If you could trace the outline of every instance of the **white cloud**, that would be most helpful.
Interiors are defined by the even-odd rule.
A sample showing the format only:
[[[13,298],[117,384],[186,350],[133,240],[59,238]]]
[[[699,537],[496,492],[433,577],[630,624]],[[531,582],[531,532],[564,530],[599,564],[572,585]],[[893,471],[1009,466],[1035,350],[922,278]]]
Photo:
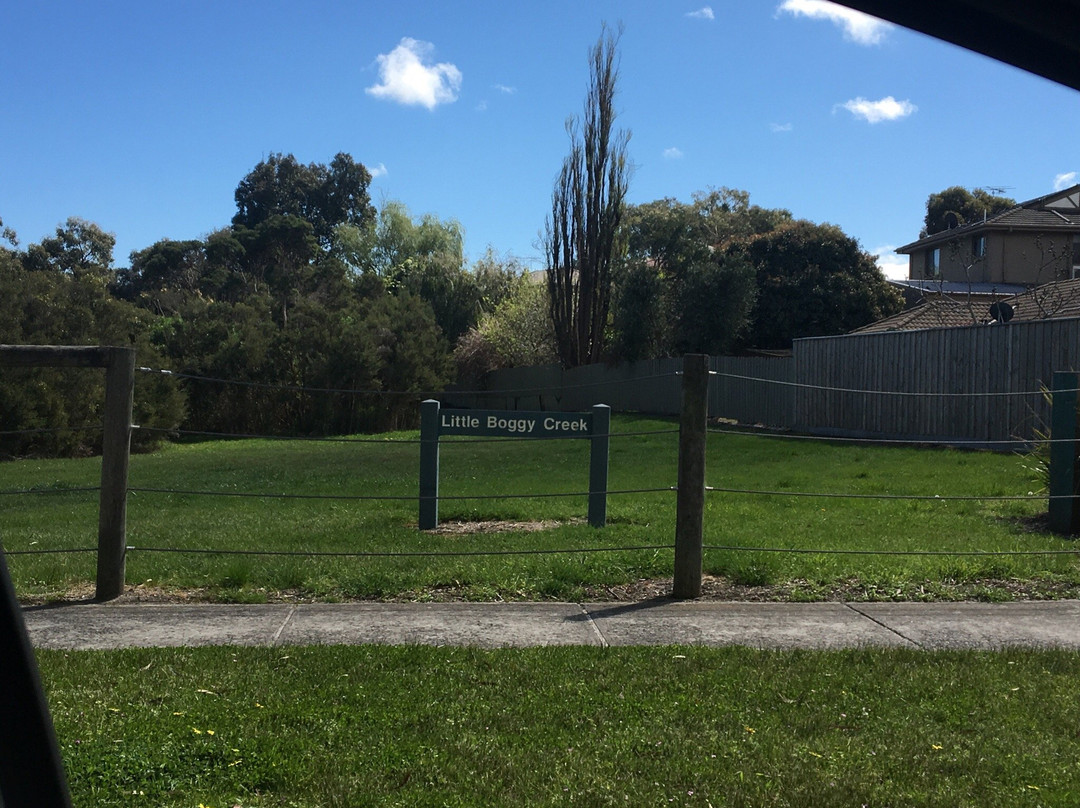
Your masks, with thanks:
[[[909,266],[909,258],[905,255],[900,255],[894,252],[894,246],[881,246],[872,252],[878,266],[887,278],[901,280],[908,278]]]
[[[482,100],[475,105],[475,111],[480,112],[485,112],[488,107],[487,100]]]
[[[793,127],[792,123],[787,123],[783,124],[771,123],[770,126],[770,130],[775,133],[783,133],[792,131]]]
[[[715,16],[713,10],[708,5],[696,11],[689,12],[684,16],[697,19],[714,20]]]
[[[663,155],[664,159],[669,160],[680,159],[684,156],[682,151],[675,147],[664,149]]]
[[[433,44],[405,37],[392,52],[376,56],[379,67],[380,82],[364,91],[378,98],[408,105],[421,105],[430,110],[440,104],[456,101],[463,75],[455,65],[448,63],[429,64],[427,59],[434,51]]]
[[[778,8],[778,12],[786,12],[796,16],[804,16],[812,19],[827,20],[842,28],[845,38],[858,44],[867,46],[879,44],[890,31],[895,27],[891,24],[858,11],[823,0],[784,0]]]
[[[1062,190],[1076,183],[1077,177],[1077,172],[1066,172],[1068,173],[1057,174],[1054,180],[1054,191]]]
[[[369,172],[372,178],[376,178],[387,175],[388,171],[385,165],[381,161],[376,167],[369,167]]]
[[[498,84],[492,85],[496,90],[505,94],[513,95],[517,90],[515,87]]]
[[[898,101],[890,95],[877,101],[873,101],[860,97],[855,98],[837,106],[846,109],[854,115],[872,124],[904,118],[913,114],[918,108],[908,100]]]

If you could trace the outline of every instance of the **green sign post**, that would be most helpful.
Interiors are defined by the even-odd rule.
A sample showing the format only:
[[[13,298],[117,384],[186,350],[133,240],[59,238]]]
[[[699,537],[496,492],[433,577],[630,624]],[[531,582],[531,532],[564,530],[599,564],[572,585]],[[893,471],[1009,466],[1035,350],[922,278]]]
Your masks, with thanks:
[[[434,529],[438,523],[439,461],[439,439],[441,435],[472,436],[496,438],[588,438],[590,442],[590,463],[588,521],[592,527],[605,527],[610,423],[610,407],[602,404],[594,405],[591,412],[584,413],[443,409],[438,400],[425,400],[421,405],[421,439],[419,494],[419,526],[421,530]]]

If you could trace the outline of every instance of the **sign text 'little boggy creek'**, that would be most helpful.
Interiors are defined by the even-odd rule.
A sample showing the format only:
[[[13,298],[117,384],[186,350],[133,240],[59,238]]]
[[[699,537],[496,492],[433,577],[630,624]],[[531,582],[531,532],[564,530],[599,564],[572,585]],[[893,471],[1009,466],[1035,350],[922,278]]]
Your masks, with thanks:
[[[555,414],[544,412],[523,412],[460,410],[444,409],[439,414],[439,433],[443,435],[500,436],[564,436],[589,434],[592,419],[591,414]]]

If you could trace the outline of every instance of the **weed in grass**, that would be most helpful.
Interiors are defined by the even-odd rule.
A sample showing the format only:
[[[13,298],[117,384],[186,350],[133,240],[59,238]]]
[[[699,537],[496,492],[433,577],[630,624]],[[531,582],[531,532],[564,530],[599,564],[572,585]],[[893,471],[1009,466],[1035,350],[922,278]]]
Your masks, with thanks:
[[[219,585],[226,590],[234,590],[243,588],[251,581],[253,564],[248,558],[231,558],[225,563]]]
[[[739,648],[555,648],[500,650],[370,647],[146,649],[116,652],[41,652],[38,657],[77,805],[131,805],[133,792],[152,805],[476,805],[631,804],[829,806],[876,805],[1013,806],[1033,797],[1041,806],[1074,806],[1079,800],[1080,653],[1027,650],[933,653],[893,650],[778,653]]]
[[[997,587],[991,587],[983,585],[976,585],[968,591],[968,598],[972,600],[994,603],[1010,602],[1015,599],[1011,592],[1005,589]]]
[[[218,602],[236,604],[256,604],[265,603],[269,600],[265,589],[241,588],[227,588],[213,592],[213,599]]]
[[[277,565],[269,569],[268,574],[269,583],[271,588],[278,591],[298,591],[304,588],[306,578],[303,570],[297,565]]]
[[[737,585],[750,586],[765,586],[771,584],[776,580],[775,571],[768,563],[760,562],[752,562],[747,564],[737,566],[731,571],[730,576],[733,583]]]

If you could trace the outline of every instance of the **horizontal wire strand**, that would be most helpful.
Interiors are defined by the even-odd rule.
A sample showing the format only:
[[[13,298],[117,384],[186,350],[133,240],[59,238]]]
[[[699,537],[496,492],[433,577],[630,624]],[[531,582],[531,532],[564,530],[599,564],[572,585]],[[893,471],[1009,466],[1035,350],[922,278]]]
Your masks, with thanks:
[[[797,554],[850,555],[929,556],[964,556],[987,557],[1015,556],[1072,555],[1080,554],[1080,548],[1072,550],[993,551],[936,551],[914,550],[910,551],[894,550],[861,550],[782,548],[752,547],[720,545],[703,545],[703,549],[722,551],[790,553]]]
[[[706,433],[750,437],[761,437],[777,439],[846,443],[861,445],[893,445],[926,447],[939,446],[943,447],[970,446],[1001,446],[1014,445],[1019,447],[1048,445],[1056,443],[1075,443],[1075,439],[1061,438],[1063,439],[1041,438],[1002,440],[983,440],[962,438],[948,439],[937,438],[909,439],[815,435],[811,435],[783,432],[751,431],[716,428],[709,428]]]
[[[324,388],[240,380],[233,380],[169,370],[144,367],[136,367],[137,372],[165,375],[176,378],[248,387],[295,392],[354,395],[421,397],[444,396],[520,396],[551,393],[553,386],[489,390],[445,390],[411,391],[370,390],[342,388]],[[611,386],[667,378],[675,378],[678,374],[671,372],[638,377],[572,384],[558,385],[558,391]]]
[[[564,390],[609,386],[678,377],[683,374],[679,371],[629,378],[553,386],[542,386],[488,390],[447,390],[403,391],[363,389],[310,387],[253,381],[235,380],[156,368],[137,367],[138,372],[166,375],[177,378],[293,392],[304,392],[353,395],[388,395],[414,397],[423,396],[517,396],[551,393],[553,389]],[[933,392],[876,390],[818,385],[715,371],[710,371],[710,376],[829,392],[908,397],[944,397],[1045,396],[1050,391],[1042,390],[1033,391]],[[1080,392],[1080,388],[1074,390],[1066,389],[1055,392]]]
[[[419,500],[460,501],[483,500],[559,498],[564,497],[587,497],[595,493],[611,495],[672,492],[677,489],[673,486],[668,487],[612,490],[604,492],[591,492],[587,491],[519,494],[508,494],[419,496],[415,494],[407,495],[352,495],[296,494],[250,492],[237,492],[141,487],[132,487],[128,489],[129,493],[150,493],[191,496],[281,499],[288,500],[336,500],[359,501],[404,501],[415,502]]]
[[[100,492],[100,486],[89,486],[85,487],[79,487],[52,489],[20,489],[0,490],[0,496],[5,495],[45,495],[75,493],[92,492]]]
[[[974,397],[1013,397],[1046,396],[1049,391],[1043,390],[1032,391],[966,392],[961,393],[938,391],[919,392],[915,391],[895,391],[846,388],[787,381],[720,372],[711,370],[710,375],[741,380],[817,391],[872,395],[907,397],[938,397],[951,398]],[[1078,390],[1065,389],[1053,392],[1078,392]]]
[[[613,552],[673,550],[673,545],[647,545],[643,546],[575,548],[551,549],[471,551],[345,551],[272,551],[165,548],[128,546],[126,551],[189,554],[306,557],[390,558],[401,557],[405,558],[426,557],[532,555],[575,554]]]
[[[1048,499],[1076,499],[1079,495],[1054,495],[1040,494],[1018,495],[978,495],[956,496],[905,494],[876,494],[817,492],[790,492],[771,490],[743,489],[707,486],[705,490],[709,493],[722,493],[779,497],[897,500],[934,501],[946,502],[957,501],[1040,501]]]
[[[0,431],[0,437],[7,436],[16,436],[38,434],[56,434],[68,432],[82,432],[103,431],[103,424],[97,424],[95,425],[89,425],[65,427],[40,428],[17,430],[4,430]]]
[[[244,440],[261,440],[394,445],[418,445],[426,442],[419,438],[413,439],[346,438],[311,436],[287,436],[245,433],[229,433],[148,427],[132,427],[147,431],[165,433],[175,435],[185,435]],[[678,433],[679,429],[667,429],[627,432],[618,432],[572,435],[555,435],[502,437],[468,436],[439,436],[440,445],[467,443],[490,443],[520,441],[567,440],[585,440],[595,438],[617,438]]]
[[[414,552],[372,551],[270,551],[193,548],[171,548],[126,546],[126,552],[170,553],[204,555],[310,557],[344,557],[367,558],[481,556],[578,554],[588,553],[673,550],[675,545],[641,545],[643,546],[483,551],[418,551]],[[1062,550],[998,551],[861,550],[756,547],[704,544],[703,550],[731,552],[827,555],[870,555],[929,557],[1000,557],[1080,555],[1080,548]],[[4,550],[4,555],[13,556],[88,553],[97,552],[97,548],[68,548],[64,549]]]
[[[54,549],[20,550],[3,550],[3,555],[10,556],[33,555],[65,554],[84,553],[94,553],[98,552],[98,548],[76,548]]]

